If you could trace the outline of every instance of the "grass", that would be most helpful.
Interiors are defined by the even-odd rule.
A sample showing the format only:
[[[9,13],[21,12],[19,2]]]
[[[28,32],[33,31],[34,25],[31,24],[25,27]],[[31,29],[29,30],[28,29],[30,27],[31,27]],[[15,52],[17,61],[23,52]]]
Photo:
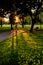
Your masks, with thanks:
[[[26,33],[28,35],[29,38],[27,38],[27,36],[25,35],[27,39],[27,40],[25,39],[23,34],[25,34],[25,33],[23,33],[18,35],[18,44],[19,44],[18,46],[19,46],[18,49],[19,50],[18,52],[19,52],[20,63],[22,65],[26,64],[26,65],[43,65],[43,44],[42,43],[43,43],[43,41],[41,42],[41,41],[38,42],[37,39],[41,39],[38,36],[35,37],[36,34],[34,35],[30,33]],[[35,44],[35,42],[37,43]],[[39,34],[41,34],[39,33]],[[30,35],[30,37],[29,36]],[[19,36],[21,36],[19,37]],[[35,39],[33,40],[33,39]],[[40,36],[40,35],[39,35]],[[30,38],[31,37],[31,38]],[[35,37],[35,38],[34,37]],[[38,37],[38,38],[37,37]],[[35,41],[36,40],[36,41]],[[22,42],[21,42],[22,41]],[[31,41],[32,41],[32,42]],[[34,42],[33,41],[34,41]],[[29,42],[30,42],[30,43]],[[39,43],[40,42],[40,43]],[[21,56],[21,57],[20,57]]]
[[[2,28],[0,24],[0,32],[11,31],[11,25],[2,25]],[[18,28],[16,29],[20,30],[21,29],[26,30],[30,30],[31,26],[32,25],[24,25],[24,27],[23,29],[21,25],[18,25]],[[39,28],[39,31],[40,29],[43,30],[43,24],[41,25],[34,25]],[[16,30],[15,25],[13,25],[13,29]]]
[[[2,28],[0,24],[0,32],[9,31],[11,30],[11,26],[9,25],[2,25]]]
[[[28,28],[28,26],[24,26],[26,27],[22,30],[25,32],[19,33],[15,34],[17,35],[13,34],[12,35],[12,36],[5,40],[1,42],[0,43],[0,65],[43,65],[43,31],[36,31],[35,33],[35,31],[32,33],[31,34],[28,30],[27,32],[24,30]]]
[[[11,42],[12,38],[11,37],[1,42],[0,43],[0,65],[6,65],[7,61],[8,63],[10,59],[11,49],[11,44],[12,40]]]

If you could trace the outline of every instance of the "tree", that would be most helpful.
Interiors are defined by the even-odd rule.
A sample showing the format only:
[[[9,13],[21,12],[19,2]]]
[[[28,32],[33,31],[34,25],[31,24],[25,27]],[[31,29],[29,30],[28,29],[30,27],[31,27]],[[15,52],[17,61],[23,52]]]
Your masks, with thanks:
[[[0,20],[0,24],[2,28],[2,20]]]
[[[18,14],[22,13],[20,14],[24,13],[24,17],[26,15],[30,15],[31,19],[32,19],[32,23],[30,31],[31,33],[33,30],[34,24],[35,24],[37,19],[37,15],[39,15],[41,11],[42,4],[42,0],[16,0],[16,3],[15,4],[17,9],[20,9],[16,11],[19,12],[17,11],[21,12]],[[40,22],[40,21],[39,20],[39,22]]]
[[[9,18],[10,20],[11,26],[11,30],[14,28],[12,27],[13,21],[13,14],[11,14]]]
[[[32,18],[32,26],[31,26],[30,32],[32,32],[33,30],[34,25],[37,22],[36,20],[38,20],[41,23],[41,22],[40,20],[39,17],[37,18],[38,15],[40,14],[40,11],[41,9],[40,9],[42,5],[42,2],[40,2],[37,4],[37,7],[36,10],[35,10],[35,6],[33,7],[34,8],[31,17]],[[35,11],[34,11],[35,10]]]
[[[24,28],[24,17],[21,13],[22,16],[19,18],[22,19],[21,24],[22,24],[22,28]]]
[[[25,15],[30,15],[31,19],[32,19],[32,25],[30,30],[32,33],[34,25],[36,23],[37,15],[39,15],[41,11],[41,7],[42,7],[43,1],[42,0],[1,0],[1,2],[0,2],[0,6],[3,10],[2,12],[3,12],[3,14],[6,12],[8,13],[10,11],[11,14],[11,18],[13,15],[12,15],[12,12],[14,12],[15,9],[16,8],[16,11],[17,11],[18,15],[24,13],[24,17]],[[11,27],[12,27],[12,23],[11,23]],[[12,18],[10,19],[11,22]],[[18,12],[19,12],[19,13]]]
[[[9,17],[11,25],[11,29],[13,29],[12,26],[13,18],[13,14],[12,13],[14,9],[13,6],[13,2],[15,1],[11,0],[1,0],[0,5],[0,15],[1,17],[5,17],[6,14],[10,13],[10,17]]]

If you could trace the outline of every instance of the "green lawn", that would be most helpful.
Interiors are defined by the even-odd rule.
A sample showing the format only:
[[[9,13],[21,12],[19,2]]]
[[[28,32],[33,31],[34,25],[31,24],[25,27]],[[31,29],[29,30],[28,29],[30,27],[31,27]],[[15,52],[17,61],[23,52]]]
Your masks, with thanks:
[[[2,25],[2,28],[0,24],[0,32],[11,31],[11,25],[9,25],[5,24],[7,25]],[[32,25],[24,25],[24,28],[22,28],[22,25],[18,25],[18,29],[17,27],[18,30],[22,29],[26,30],[30,30],[31,26]],[[42,29],[43,31],[43,23],[41,26],[40,24],[38,25],[35,24],[35,26],[39,28],[39,30]],[[15,25],[13,25],[13,29],[16,30]]]
[[[14,34],[12,36],[5,40],[1,42],[0,43],[0,65],[43,65],[43,31],[37,31],[33,33],[28,32],[30,31],[26,32],[25,29],[23,33],[17,33],[16,37]]]
[[[11,26],[9,25],[2,25],[2,28],[0,24],[0,32],[9,31],[11,30]]]

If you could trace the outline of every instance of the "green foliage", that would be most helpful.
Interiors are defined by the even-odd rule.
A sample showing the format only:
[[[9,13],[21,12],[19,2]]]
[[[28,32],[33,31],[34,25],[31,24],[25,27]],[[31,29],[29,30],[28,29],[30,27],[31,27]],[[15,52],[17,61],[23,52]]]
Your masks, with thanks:
[[[39,16],[40,16],[41,21],[43,22],[43,12],[41,12]]]

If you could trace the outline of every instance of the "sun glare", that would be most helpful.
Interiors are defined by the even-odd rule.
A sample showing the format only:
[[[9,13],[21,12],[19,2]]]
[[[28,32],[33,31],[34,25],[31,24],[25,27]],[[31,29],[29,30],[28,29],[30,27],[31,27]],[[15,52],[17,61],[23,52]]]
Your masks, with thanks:
[[[9,22],[9,18],[4,18],[5,23],[6,22]]]
[[[19,16],[15,16],[15,20],[16,24],[18,22],[20,22]]]

